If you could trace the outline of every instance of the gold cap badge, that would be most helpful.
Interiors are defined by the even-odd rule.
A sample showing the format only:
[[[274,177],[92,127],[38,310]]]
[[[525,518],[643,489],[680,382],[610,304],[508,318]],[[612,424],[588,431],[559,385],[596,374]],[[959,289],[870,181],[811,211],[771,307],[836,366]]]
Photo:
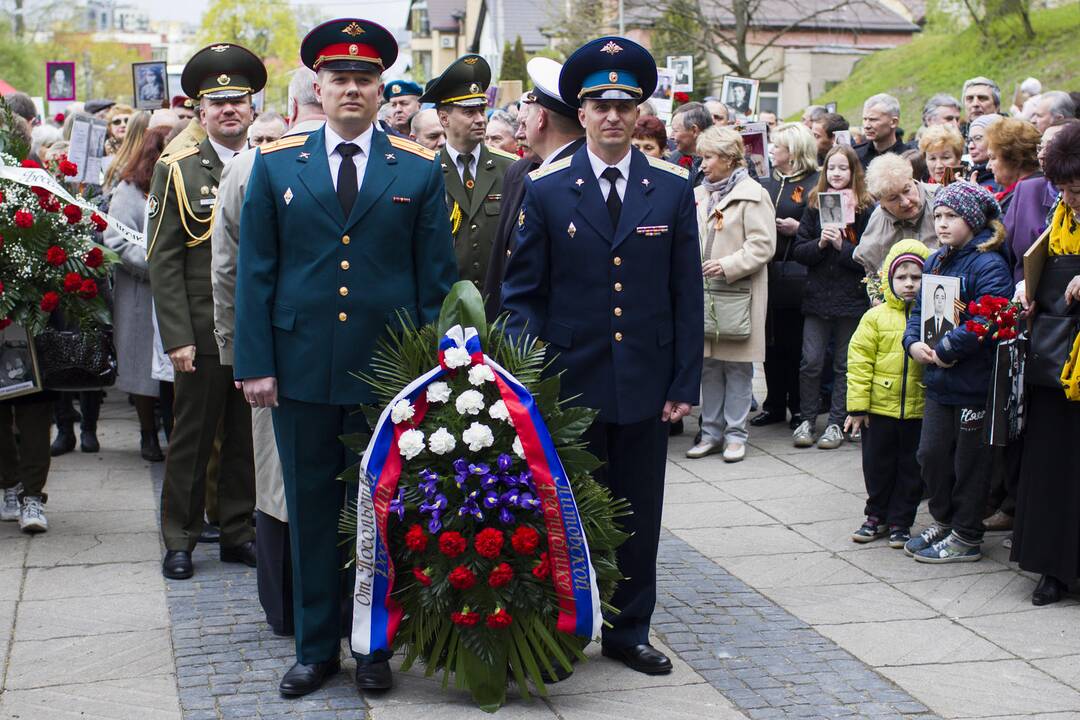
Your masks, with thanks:
[[[354,21],[347,26],[342,30],[343,33],[354,37],[364,34],[364,29]]]
[[[470,86],[470,92],[475,94],[480,92],[480,88],[479,84],[473,82]]]
[[[475,56],[465,57],[463,61],[466,65],[474,65],[478,62],[479,58]]]
[[[394,84],[391,88],[391,93],[394,94],[399,94],[401,91],[401,86],[397,84]]]
[[[357,44],[350,44],[348,48],[349,54],[353,56],[357,55],[359,51]]]
[[[620,52],[624,49],[613,41],[609,41],[600,51],[609,54],[613,56],[619,52]]]
[[[609,80],[612,84],[618,81],[618,73],[614,71],[613,71],[609,73]]]
[[[220,44],[211,47],[210,49],[214,52],[220,53],[228,50],[230,46],[226,44]]]
[[[228,75],[224,74],[220,74],[217,79],[218,84],[223,86],[228,84],[231,79]]]

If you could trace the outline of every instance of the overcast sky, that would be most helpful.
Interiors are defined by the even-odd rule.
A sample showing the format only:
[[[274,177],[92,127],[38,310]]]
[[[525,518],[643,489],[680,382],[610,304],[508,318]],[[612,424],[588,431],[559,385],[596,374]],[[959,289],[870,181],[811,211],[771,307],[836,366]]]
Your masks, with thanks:
[[[408,6],[408,0],[330,0],[325,2],[303,3],[316,5],[328,17],[336,17],[354,15],[377,22],[391,28],[400,28],[404,27]],[[159,0],[129,0],[133,4],[147,11],[152,19],[171,20],[181,20],[198,23],[210,0],[185,0],[184,2],[164,3]]]

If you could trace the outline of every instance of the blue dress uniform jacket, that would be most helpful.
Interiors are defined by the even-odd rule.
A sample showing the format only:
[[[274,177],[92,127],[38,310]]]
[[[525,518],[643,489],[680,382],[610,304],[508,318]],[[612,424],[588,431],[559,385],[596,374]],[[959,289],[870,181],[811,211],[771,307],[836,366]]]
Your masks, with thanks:
[[[308,403],[350,405],[374,401],[372,390],[349,373],[368,371],[377,340],[403,317],[418,327],[436,320],[445,296],[458,274],[444,198],[443,176],[433,153],[412,142],[374,130],[362,185],[349,218],[344,218],[328,164],[323,128],[304,139],[285,138],[256,156],[241,217],[236,306],[235,378],[276,377],[281,396]]]
[[[563,396],[579,395],[574,403],[598,409],[600,422],[629,424],[660,416],[665,400],[698,403],[703,339],[703,287],[695,204],[685,169],[632,150],[629,176],[617,229],[613,228],[602,191],[590,165],[586,146],[570,157],[531,173],[525,184],[525,198],[519,215],[516,248],[510,258],[503,287],[503,308],[509,312],[508,329],[514,335],[536,335],[551,346],[554,373],[561,371]]]

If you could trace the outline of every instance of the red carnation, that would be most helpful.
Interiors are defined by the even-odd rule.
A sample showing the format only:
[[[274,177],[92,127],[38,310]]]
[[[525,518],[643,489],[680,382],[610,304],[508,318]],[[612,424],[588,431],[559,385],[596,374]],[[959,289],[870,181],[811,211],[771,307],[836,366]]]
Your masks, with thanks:
[[[77,174],[78,170],[77,164],[69,160],[66,155],[63,155],[59,161],[58,166],[60,173],[71,178]]]
[[[12,324],[13,321],[10,318],[6,317],[4,318],[0,318],[0,331],[5,329]]]
[[[21,166],[25,168],[41,168],[41,165],[37,162],[28,158],[21,161]]]
[[[95,247],[90,250],[85,257],[84,260],[85,265],[89,268],[98,268],[103,264],[104,260],[103,251],[99,248]]]
[[[85,279],[82,284],[79,290],[80,297],[86,300],[91,300],[97,297],[98,293],[98,287],[93,279]]]
[[[490,573],[488,579],[488,585],[493,588],[503,587],[509,583],[513,577],[513,571],[509,564],[503,562],[496,566]]]
[[[453,569],[448,576],[449,583],[454,589],[461,590],[467,590],[474,586],[476,581],[476,577],[474,573],[465,566],[461,565]]]
[[[56,292],[50,291],[44,294],[40,303],[40,308],[46,312],[52,312],[59,306],[60,297]]]
[[[66,118],[64,113],[56,113],[53,119],[56,124],[61,125],[65,122]]]
[[[493,629],[503,629],[509,627],[512,621],[511,615],[500,607],[495,613],[487,616],[486,621],[487,627]]]
[[[674,95],[674,100],[679,103],[685,103],[689,102],[690,98],[688,93],[684,92],[675,92]]]
[[[480,617],[479,613],[466,611],[467,612],[455,612],[451,613],[451,621],[457,625],[467,627],[472,627],[479,623]]]
[[[49,190],[40,186],[32,186],[28,189],[40,199],[49,197],[51,194]]]
[[[59,266],[65,263],[67,259],[67,254],[65,250],[58,246],[54,245],[49,247],[46,253],[46,262],[50,265],[55,266]]]
[[[533,528],[526,526],[521,526],[516,529],[511,538],[511,543],[514,550],[521,555],[532,555],[536,550],[539,543],[539,533]]]
[[[426,587],[430,586],[432,583],[431,577],[427,573],[425,569],[414,567],[412,571],[415,579],[422,585]]]
[[[546,580],[550,574],[550,565],[547,551],[540,554],[539,563],[533,568],[532,573],[534,577],[540,580]]]
[[[467,540],[459,533],[455,531],[443,532],[439,537],[439,548],[440,552],[450,558],[454,558],[462,554],[467,548]]]
[[[83,279],[78,273],[70,272],[65,275],[63,283],[63,290],[68,293],[74,293],[79,291],[82,285]]]
[[[29,228],[33,226],[34,220],[34,215],[24,208],[15,212],[14,217],[14,221],[17,227],[24,228]]]
[[[39,197],[39,206],[44,210],[48,212],[59,212],[61,208],[59,200],[51,194],[47,194],[47,195]]]
[[[90,218],[95,227],[99,232],[103,232],[108,226],[107,221],[97,213],[93,213]]]
[[[68,204],[63,209],[63,213],[69,224],[75,224],[82,220],[82,209],[73,204]]]
[[[683,167],[687,168],[691,168],[693,164],[693,157],[689,155],[684,155],[679,158],[678,164]]]
[[[485,528],[476,537],[474,543],[474,547],[479,555],[486,558],[491,559],[498,557],[502,549],[504,542],[504,536],[501,530],[493,528]]]
[[[422,528],[419,524],[413,524],[407,532],[405,536],[406,547],[413,552],[423,552],[426,548],[428,541],[428,537],[424,532]]]

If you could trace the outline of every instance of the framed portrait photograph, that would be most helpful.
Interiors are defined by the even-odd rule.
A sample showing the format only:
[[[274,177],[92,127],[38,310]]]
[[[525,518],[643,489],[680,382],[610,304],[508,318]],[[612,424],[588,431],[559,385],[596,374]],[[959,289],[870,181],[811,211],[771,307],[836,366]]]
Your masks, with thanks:
[[[818,201],[821,227],[842,227],[845,225],[843,208],[844,200],[844,194],[836,190],[836,192],[823,192],[818,194]]]
[[[167,67],[165,61],[152,61],[132,63],[133,94],[136,109],[143,110],[151,110],[160,109],[168,104],[168,88]]]
[[[834,145],[841,145],[852,146],[852,140],[850,131],[846,130],[838,130],[833,133]]]
[[[658,79],[657,85],[650,99],[658,117],[666,121],[671,117],[673,110],[673,102],[675,71],[667,68],[657,68]]]
[[[20,326],[13,324],[0,331],[0,399],[7,399],[39,392],[43,389],[33,340],[27,331]]]
[[[825,105],[826,111],[829,113],[837,113],[837,104],[834,102],[830,102]]]
[[[75,62],[62,62],[48,61],[46,65],[46,97],[48,101],[70,102],[76,100],[76,85]]]
[[[771,170],[769,157],[767,136],[768,128],[766,123],[748,123],[739,130],[744,143],[746,165],[753,170],[757,177],[766,178],[770,176]]]
[[[674,92],[679,92],[692,93],[694,84],[694,59],[692,55],[681,55],[679,56],[667,56],[667,67],[675,72],[673,88]]]
[[[960,278],[926,274],[922,277],[921,296],[921,305],[922,341],[935,348],[942,337],[957,326],[959,316],[957,307],[960,295]]]
[[[759,82],[755,80],[733,76],[724,76],[721,92],[721,98],[723,103],[735,111],[736,115],[745,116],[752,115],[756,107]]]

